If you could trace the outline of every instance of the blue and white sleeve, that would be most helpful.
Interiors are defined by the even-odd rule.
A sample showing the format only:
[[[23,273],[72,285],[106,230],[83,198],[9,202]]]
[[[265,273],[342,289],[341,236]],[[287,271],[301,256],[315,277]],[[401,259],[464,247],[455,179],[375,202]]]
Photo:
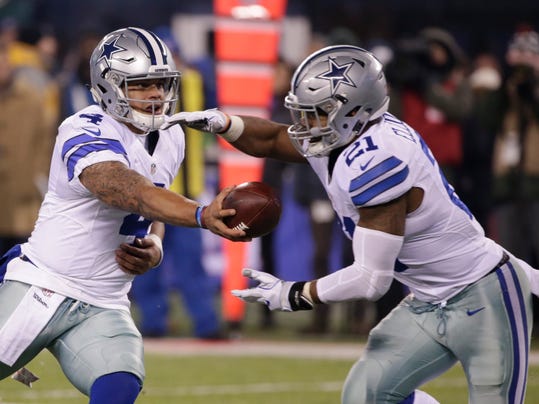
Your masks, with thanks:
[[[381,151],[377,151],[369,161],[368,166],[358,164],[357,168],[352,168],[348,190],[351,200],[357,207],[368,206],[373,206],[389,202],[401,196],[409,190],[412,186],[408,164],[397,157],[389,153]]]

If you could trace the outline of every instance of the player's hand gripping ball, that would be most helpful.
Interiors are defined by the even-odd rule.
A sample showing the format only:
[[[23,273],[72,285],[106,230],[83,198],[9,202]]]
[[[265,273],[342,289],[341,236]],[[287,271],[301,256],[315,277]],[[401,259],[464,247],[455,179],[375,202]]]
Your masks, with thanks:
[[[280,201],[272,187],[262,182],[245,182],[235,187],[224,199],[222,205],[223,209],[235,209],[237,214],[224,219],[225,224],[231,228],[236,228],[244,230],[247,236],[254,238],[262,236],[271,232],[278,224],[282,210]]]

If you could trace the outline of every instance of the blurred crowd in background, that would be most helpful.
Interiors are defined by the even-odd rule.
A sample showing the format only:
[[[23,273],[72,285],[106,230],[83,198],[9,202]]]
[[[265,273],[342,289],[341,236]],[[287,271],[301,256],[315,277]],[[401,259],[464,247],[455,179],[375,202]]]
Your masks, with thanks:
[[[491,237],[534,266],[539,267],[539,142],[539,29],[529,17],[539,13],[539,3],[530,1],[451,2],[441,1],[288,0],[287,16],[303,16],[309,25],[308,48],[298,58],[324,46],[345,43],[368,48],[384,63],[391,94],[390,111],[419,131],[440,163],[442,171]],[[170,47],[182,76],[182,109],[195,110],[218,107],[211,51],[204,58],[190,59],[185,56],[171,26],[173,15],[212,15],[212,1],[152,0],[88,0],[81,2],[66,0],[0,0],[0,188],[2,195],[0,214],[0,254],[29,237],[47,184],[48,166],[57,126],[62,120],[93,101],[88,90],[90,53],[105,33],[126,26],[138,26],[155,31]],[[151,271],[135,281],[131,295],[140,313],[139,327],[144,335],[155,337],[186,334],[205,339],[227,338],[227,324],[223,324],[219,309],[220,270],[222,263],[219,240],[198,229],[167,229],[165,244],[166,258],[158,271]],[[260,239],[254,264],[285,279],[297,278],[297,270],[308,280],[345,266],[351,258],[350,243],[342,236],[328,199],[311,170],[266,160],[263,180],[279,190],[285,208],[277,231]],[[187,159],[173,189],[203,202],[215,193],[218,182],[218,147],[213,136],[187,133]],[[407,293],[396,281],[387,296],[375,303],[359,302],[347,305],[339,332],[363,335]],[[281,57],[275,66],[274,101],[270,107],[273,120],[287,123],[289,114],[282,105],[296,61]],[[312,312],[312,322],[300,333],[323,334],[331,332],[330,308],[324,306]],[[192,324],[177,331],[170,313],[170,294],[178,295]],[[278,326],[272,314],[262,307],[258,326],[264,330]]]

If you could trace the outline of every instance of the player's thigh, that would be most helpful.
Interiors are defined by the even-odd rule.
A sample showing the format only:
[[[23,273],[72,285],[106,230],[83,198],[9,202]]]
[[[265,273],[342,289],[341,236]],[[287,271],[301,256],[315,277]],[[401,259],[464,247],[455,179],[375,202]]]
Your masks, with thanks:
[[[101,309],[89,306],[86,319],[60,337],[50,348],[51,352],[56,357],[69,380],[84,394],[88,394],[93,383],[97,378],[103,375],[116,372],[128,372],[134,374],[143,382],[145,374],[143,356],[143,344],[141,336],[128,312],[120,310]]]
[[[402,303],[383,320],[370,332],[368,342],[362,357],[351,369],[345,382],[342,399],[343,404],[378,403],[399,403],[418,387],[433,378],[444,372],[456,363],[456,359],[452,353],[427,334],[420,325],[422,315],[413,314]]]
[[[473,315],[463,315],[458,335],[450,343],[452,348],[462,363],[469,382],[470,402],[490,404],[511,402],[520,403],[524,396],[527,374],[527,364],[532,324],[531,298],[528,281],[525,274],[513,263],[509,263],[496,272],[483,279],[470,290],[470,296],[464,298],[459,304],[467,304],[467,310],[472,310]]]
[[[10,317],[30,288],[30,285],[24,283],[12,281],[6,281],[0,285],[0,330]],[[0,361],[0,380],[10,375],[34,358],[45,346],[44,342],[40,342],[41,338],[37,338],[30,346],[12,366],[8,366]]]

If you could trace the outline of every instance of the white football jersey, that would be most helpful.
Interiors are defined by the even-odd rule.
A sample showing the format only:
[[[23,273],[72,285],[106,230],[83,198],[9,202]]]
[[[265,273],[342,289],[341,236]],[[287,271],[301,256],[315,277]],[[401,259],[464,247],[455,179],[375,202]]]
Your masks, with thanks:
[[[448,184],[430,150],[416,131],[387,112],[379,123],[372,126],[339,154],[335,161],[331,161],[331,156],[309,158],[309,162],[321,180],[341,221],[345,233],[351,238],[359,219],[358,208],[383,204],[404,194],[414,186],[424,190],[423,201],[419,208],[406,216],[404,242],[395,266],[395,277],[410,289],[418,299],[433,303],[444,301],[455,295],[467,285],[477,280],[492,269],[502,257],[502,248],[484,235],[484,231],[463,202],[459,199],[452,186]]]
[[[144,237],[148,232],[150,221],[138,215],[109,206],[100,201],[82,185],[78,178],[83,169],[95,163],[107,161],[118,161],[146,177],[158,186],[168,188],[176,175],[184,158],[184,133],[178,124],[159,133],[159,138],[153,156],[149,154],[139,136],[108,115],[98,105],[91,105],[65,120],[59,128],[51,163],[48,190],[43,201],[35,227],[27,243],[22,245],[22,252],[32,263],[14,259],[8,267],[5,278],[33,284],[100,307],[129,309],[129,302],[127,296],[133,277],[121,270],[115,259],[115,251],[122,242],[132,243],[136,237]]]

